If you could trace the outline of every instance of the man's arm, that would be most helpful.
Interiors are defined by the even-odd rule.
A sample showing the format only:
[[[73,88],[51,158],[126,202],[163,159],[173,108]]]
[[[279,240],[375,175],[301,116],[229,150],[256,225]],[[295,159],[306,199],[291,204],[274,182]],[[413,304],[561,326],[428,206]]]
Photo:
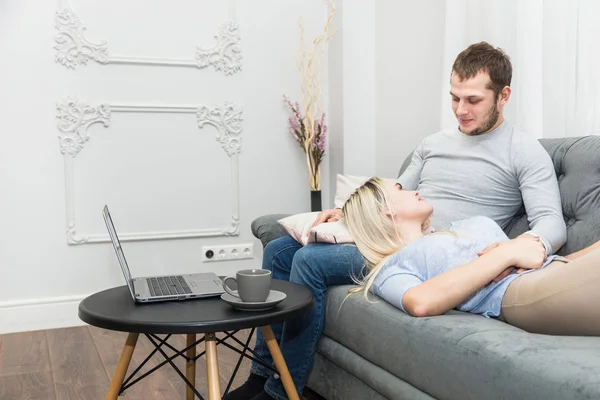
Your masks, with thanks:
[[[546,249],[547,255],[554,254],[566,241],[566,227],[563,217],[559,188],[552,160],[540,143],[535,139],[525,140],[514,149],[513,155],[523,200],[528,217],[530,229],[527,233],[539,236]]]
[[[402,174],[397,180],[398,184],[399,182],[403,188],[407,190],[416,190],[418,185],[423,167],[424,162],[423,161],[422,153],[423,141],[418,147],[417,147],[413,153],[410,164]]]

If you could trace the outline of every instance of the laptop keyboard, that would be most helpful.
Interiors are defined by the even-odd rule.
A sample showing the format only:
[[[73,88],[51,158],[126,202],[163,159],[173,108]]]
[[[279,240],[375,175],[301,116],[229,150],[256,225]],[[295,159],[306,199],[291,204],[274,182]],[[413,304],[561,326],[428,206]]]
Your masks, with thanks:
[[[182,276],[169,276],[167,277],[146,278],[146,280],[152,296],[174,295],[187,294],[192,293],[189,287]]]

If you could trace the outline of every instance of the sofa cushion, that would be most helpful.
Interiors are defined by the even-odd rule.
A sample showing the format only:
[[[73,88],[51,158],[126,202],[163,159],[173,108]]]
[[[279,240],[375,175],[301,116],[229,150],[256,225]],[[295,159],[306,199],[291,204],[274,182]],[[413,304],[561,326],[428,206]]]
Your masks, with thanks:
[[[352,295],[346,299],[349,286],[339,286],[328,291],[324,334],[369,361],[437,399],[506,399],[510,398],[531,399],[600,399],[600,339],[589,337],[565,337],[531,334],[497,320],[471,314],[453,311],[441,316],[421,318],[410,317],[382,300],[373,296],[373,303],[366,302],[360,295]]]

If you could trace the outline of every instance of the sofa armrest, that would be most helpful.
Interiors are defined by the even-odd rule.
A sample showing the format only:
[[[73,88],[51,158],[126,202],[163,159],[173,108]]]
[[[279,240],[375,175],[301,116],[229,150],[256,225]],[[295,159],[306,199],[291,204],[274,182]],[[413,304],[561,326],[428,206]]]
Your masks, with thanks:
[[[252,222],[251,229],[254,236],[262,242],[263,248],[271,241],[280,237],[288,234],[287,232],[277,221],[290,215],[291,214],[269,214],[257,218]]]

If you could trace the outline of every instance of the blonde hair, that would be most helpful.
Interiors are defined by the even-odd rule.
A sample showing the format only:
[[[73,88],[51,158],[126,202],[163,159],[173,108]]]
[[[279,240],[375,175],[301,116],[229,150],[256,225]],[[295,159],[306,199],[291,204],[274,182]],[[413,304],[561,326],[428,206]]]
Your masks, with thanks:
[[[342,209],[344,214],[347,227],[358,249],[366,260],[366,272],[362,279],[353,277],[359,287],[351,289],[350,293],[364,292],[364,296],[368,301],[368,291],[377,275],[392,255],[401,249],[406,245],[398,232],[394,220],[387,215],[385,211],[393,211],[381,178],[373,177],[354,192],[345,203]],[[427,230],[430,224],[428,219],[422,226],[423,231]]]

